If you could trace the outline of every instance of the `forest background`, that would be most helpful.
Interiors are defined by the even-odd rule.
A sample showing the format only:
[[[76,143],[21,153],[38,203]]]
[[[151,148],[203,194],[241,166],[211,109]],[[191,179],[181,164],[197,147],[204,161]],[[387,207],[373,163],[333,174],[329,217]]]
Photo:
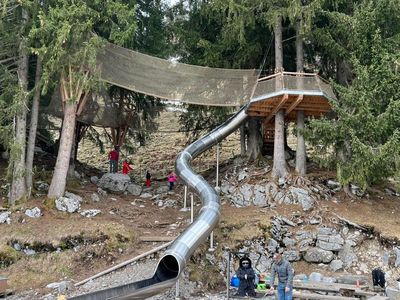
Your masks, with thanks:
[[[64,109],[63,119],[57,157],[48,197],[53,198],[63,195],[68,175],[73,173],[75,148],[79,147],[79,138],[76,132],[76,116],[88,95],[106,87],[111,99],[124,99],[125,106],[136,118],[129,126],[123,150],[130,154],[146,142],[152,131],[157,130],[154,121],[163,105],[161,100],[112,86],[100,85],[96,71],[96,55],[107,41],[151,55],[197,65],[228,68],[259,68],[261,76],[280,71],[296,71],[298,59],[298,44],[302,43],[303,71],[318,74],[331,81],[337,96],[337,101],[332,102],[333,112],[329,117],[317,120],[307,120],[304,132],[307,142],[314,146],[314,157],[321,165],[337,171],[338,178],[344,187],[354,182],[364,188],[391,178],[398,179],[400,167],[400,88],[400,0],[370,0],[352,1],[330,0],[285,0],[179,1],[173,5],[159,1],[141,0],[135,1],[14,1],[2,0],[0,31],[1,38],[0,47],[0,140],[3,150],[9,153],[7,180],[10,184],[9,205],[29,199],[35,175],[34,150],[37,135],[50,137],[47,129],[52,119],[42,113],[39,118],[40,105],[48,103],[56,88],[68,84],[72,88],[61,96]],[[180,120],[182,130],[194,131],[193,138],[224,121],[233,112],[227,108],[203,107],[188,105]],[[259,136],[259,120],[250,120],[242,135],[249,135],[243,154],[247,153],[250,159],[257,159],[260,152],[259,139],[250,136]],[[276,32],[278,22],[281,26],[283,55],[281,66],[277,66],[276,56]],[[97,141],[101,152],[103,143],[101,135],[107,136],[107,132],[100,133],[88,124],[85,135]]]

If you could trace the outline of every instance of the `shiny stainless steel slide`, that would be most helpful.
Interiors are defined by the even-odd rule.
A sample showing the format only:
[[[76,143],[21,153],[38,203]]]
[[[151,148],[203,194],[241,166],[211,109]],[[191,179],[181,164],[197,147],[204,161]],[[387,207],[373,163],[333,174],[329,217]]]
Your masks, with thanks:
[[[183,150],[179,155],[176,161],[176,172],[180,179],[193,190],[199,196],[203,204],[198,217],[173,243],[167,250],[160,260],[154,274],[151,278],[116,287],[78,296],[70,299],[81,300],[126,299],[143,299],[158,294],[175,283],[186,266],[187,261],[195,250],[209,235],[218,222],[220,214],[220,203],[219,198],[213,187],[211,187],[203,177],[195,173],[190,166],[190,161],[214,145],[237,129],[247,118],[246,107],[244,107],[224,123]]]

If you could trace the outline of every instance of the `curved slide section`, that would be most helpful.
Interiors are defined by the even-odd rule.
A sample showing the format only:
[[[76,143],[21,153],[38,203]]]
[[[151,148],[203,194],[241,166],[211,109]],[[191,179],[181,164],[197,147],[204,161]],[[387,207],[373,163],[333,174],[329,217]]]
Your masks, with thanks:
[[[175,240],[162,257],[159,262],[154,274],[151,278],[112,288],[78,296],[70,299],[81,300],[126,299],[143,299],[158,294],[175,283],[184,269],[189,258],[196,249],[209,235],[218,222],[220,214],[220,203],[219,198],[213,187],[210,186],[203,177],[195,173],[190,166],[190,162],[199,155],[233,132],[247,119],[246,106],[245,106],[224,123],[200,139],[190,145],[181,152],[176,161],[176,171],[181,180],[198,194],[203,203],[200,213],[196,220]]]

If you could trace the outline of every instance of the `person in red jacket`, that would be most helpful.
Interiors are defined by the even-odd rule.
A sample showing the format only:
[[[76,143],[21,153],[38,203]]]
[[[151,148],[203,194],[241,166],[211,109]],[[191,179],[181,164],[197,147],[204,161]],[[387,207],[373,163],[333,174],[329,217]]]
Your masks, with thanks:
[[[124,174],[128,174],[130,170],[132,170],[133,169],[130,164],[129,164],[127,160],[124,160],[122,166],[122,173]]]
[[[117,173],[118,171],[118,167],[119,151],[119,147],[117,146],[115,146],[113,150],[109,152],[108,157],[110,165],[110,173]]]

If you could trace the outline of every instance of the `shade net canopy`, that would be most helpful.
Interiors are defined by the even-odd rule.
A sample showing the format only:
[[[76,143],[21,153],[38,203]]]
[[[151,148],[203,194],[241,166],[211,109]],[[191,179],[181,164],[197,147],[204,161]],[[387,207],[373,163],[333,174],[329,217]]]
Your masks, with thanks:
[[[163,99],[185,103],[212,106],[238,106],[249,101],[253,90],[257,80],[257,72],[253,69],[249,70],[212,68],[185,64],[173,61],[162,59],[147,55],[111,44],[107,44],[103,52],[99,53],[98,58],[100,70],[100,76],[103,81],[131,90]]]
[[[257,71],[253,70],[212,68],[185,64],[158,58],[147,55],[111,44],[107,44],[98,54],[97,61],[100,73],[100,80],[132,91],[179,103],[195,104],[199,105],[236,107],[248,102],[250,99],[257,82]],[[134,123],[134,116],[128,114],[117,100],[111,99],[105,90],[99,94],[91,94],[81,113],[76,119],[86,124],[108,127],[117,127]],[[62,103],[59,90],[53,95],[49,106],[42,108],[42,112],[61,117],[63,116]]]

